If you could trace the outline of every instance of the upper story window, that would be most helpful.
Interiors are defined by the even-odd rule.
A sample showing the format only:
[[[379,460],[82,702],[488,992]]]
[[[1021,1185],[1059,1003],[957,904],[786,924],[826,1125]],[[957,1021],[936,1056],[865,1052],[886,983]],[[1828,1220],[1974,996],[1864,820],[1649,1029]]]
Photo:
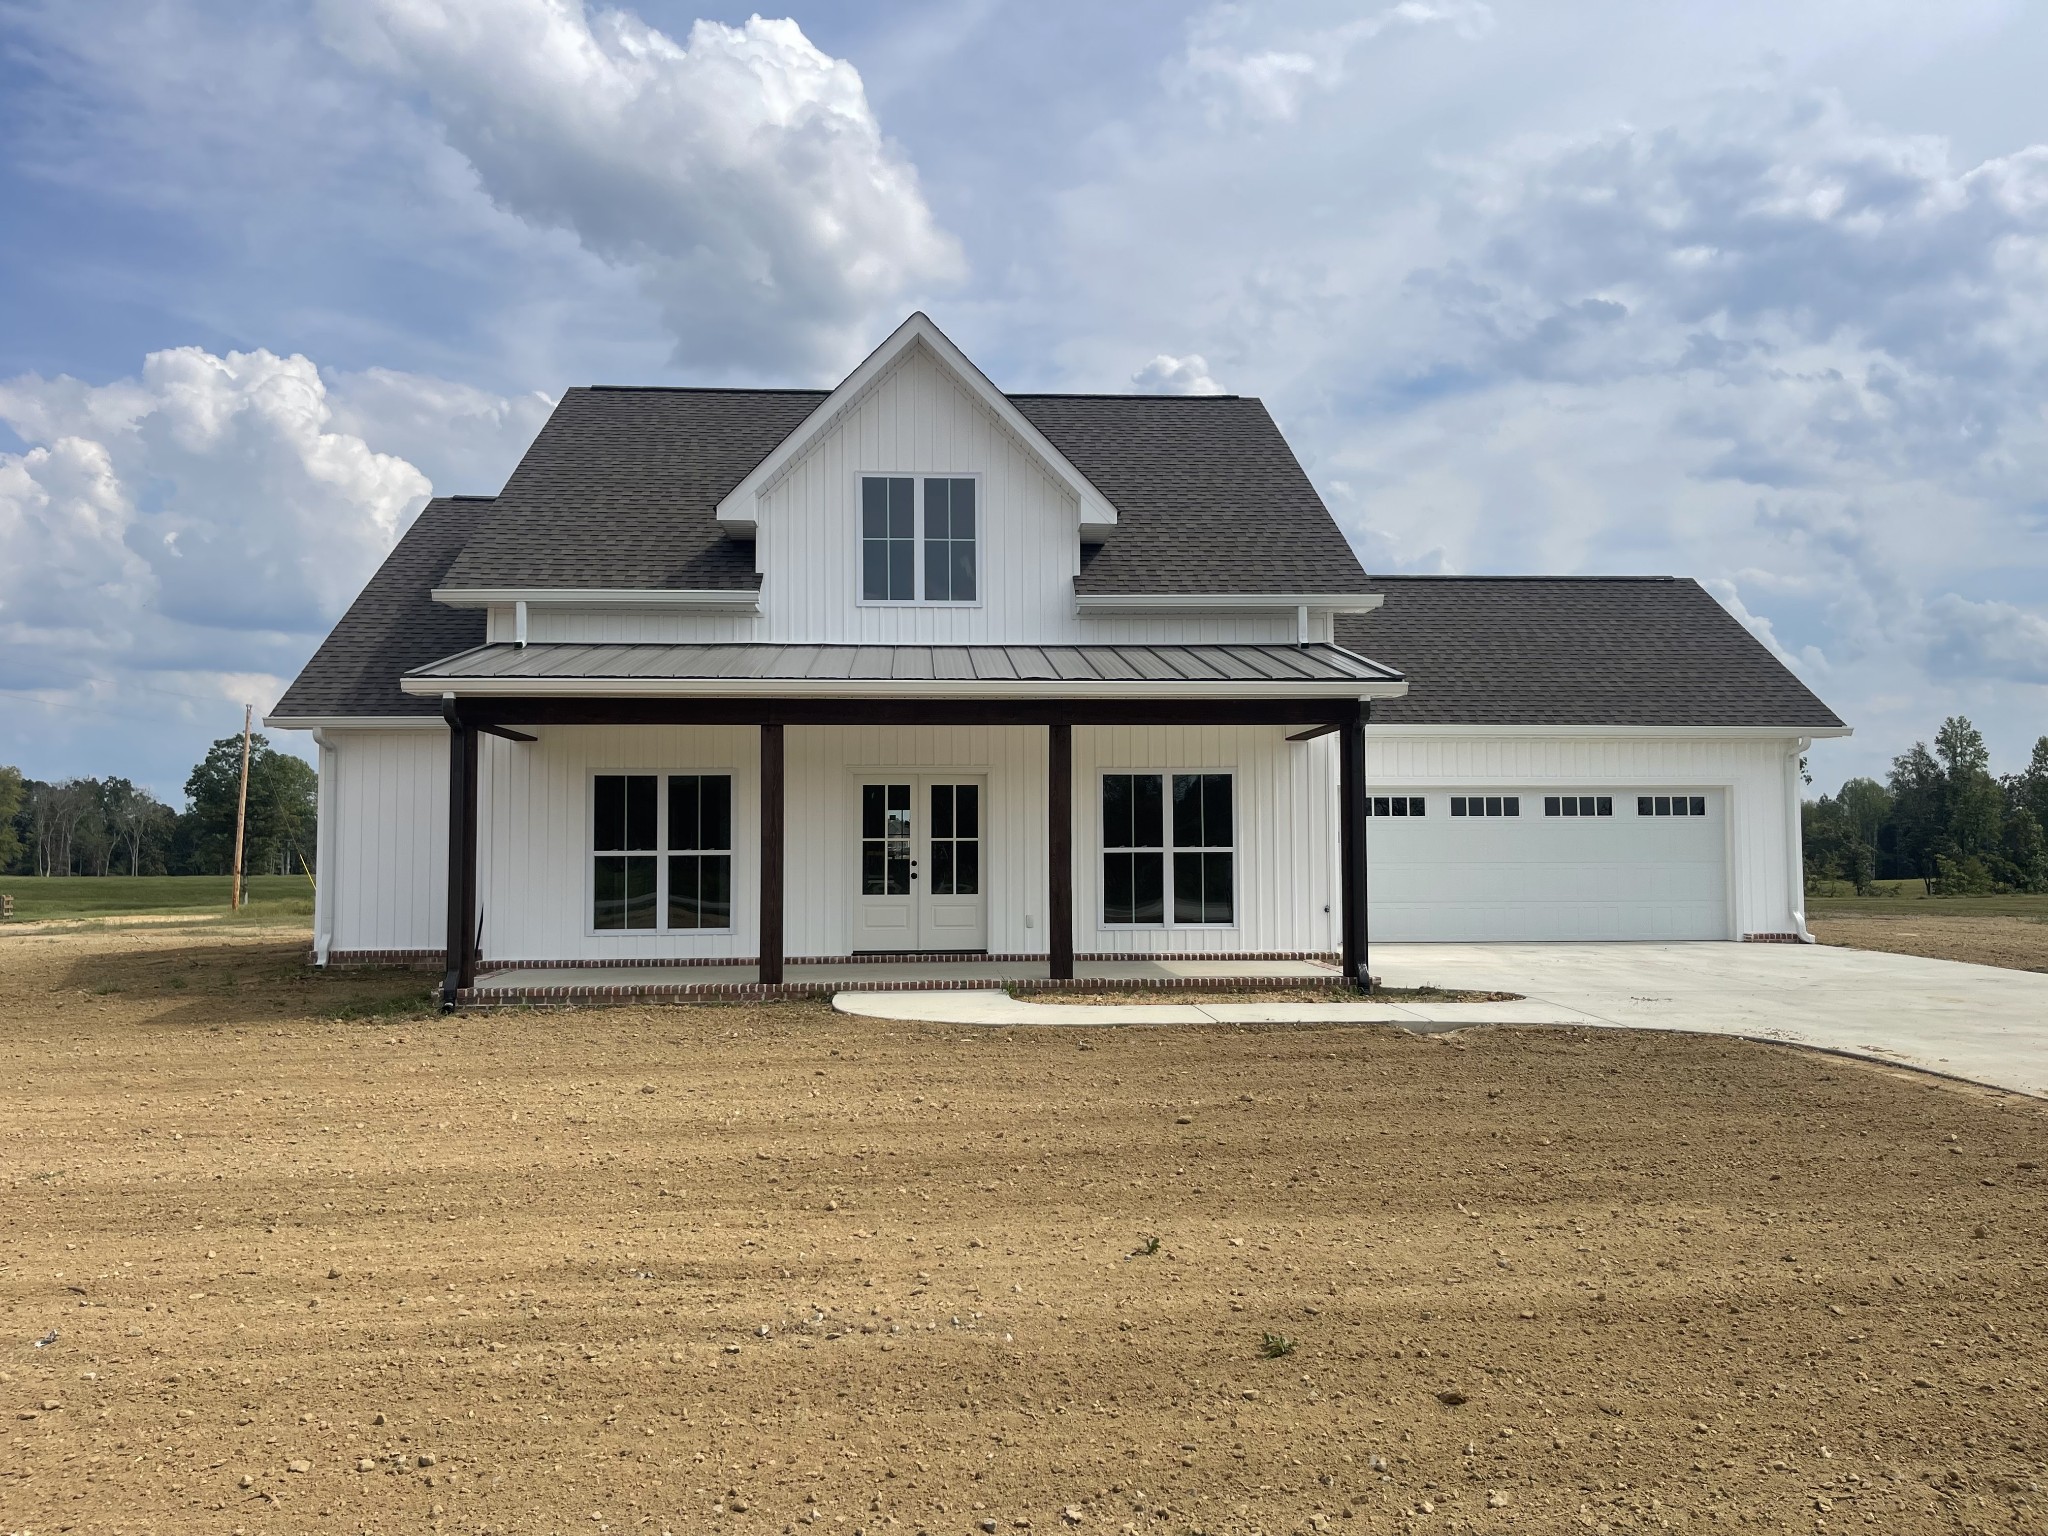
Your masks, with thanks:
[[[863,476],[861,480],[862,600],[868,602],[972,603],[978,601],[978,482],[972,477]]]

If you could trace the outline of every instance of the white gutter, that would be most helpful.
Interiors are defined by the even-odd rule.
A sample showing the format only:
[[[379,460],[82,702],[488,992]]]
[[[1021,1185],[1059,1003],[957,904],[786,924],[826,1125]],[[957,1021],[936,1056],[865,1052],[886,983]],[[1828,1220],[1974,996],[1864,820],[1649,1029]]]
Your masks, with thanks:
[[[1811,738],[1803,737],[1795,739],[1787,753],[1785,771],[1787,793],[1791,914],[1795,931],[1802,943],[1813,944],[1817,942],[1808,928],[1805,909],[1802,800],[1800,782],[1800,761],[1811,745]]]
[[[434,601],[450,607],[469,608],[525,603],[550,607],[612,607],[653,606],[686,609],[759,611],[760,595],[758,589],[562,589],[506,588],[435,588],[430,595]]]
[[[1036,679],[1026,680],[889,679],[637,678],[410,677],[400,680],[403,692],[442,699],[451,689],[464,698],[519,697],[544,698],[651,698],[758,697],[835,699],[956,698],[1110,698],[1147,699],[1269,697],[1275,698],[1364,699],[1404,697],[1407,681],[1228,679],[1173,682]]]
[[[1382,606],[1385,598],[1380,594],[1328,593],[1184,593],[1176,594],[1076,594],[1076,612],[1084,616],[1104,614],[1170,612],[1270,612],[1303,608],[1340,613],[1367,613]]]

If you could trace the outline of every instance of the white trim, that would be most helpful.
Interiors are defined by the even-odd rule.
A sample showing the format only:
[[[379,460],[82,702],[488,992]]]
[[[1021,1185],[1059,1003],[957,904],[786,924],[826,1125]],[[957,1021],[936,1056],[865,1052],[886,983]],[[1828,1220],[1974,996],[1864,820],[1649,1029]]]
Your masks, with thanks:
[[[321,730],[357,729],[375,731],[418,729],[446,730],[445,721],[439,716],[312,715],[306,716],[286,716],[273,714],[263,718],[265,729]],[[439,696],[440,690],[432,690],[432,696]]]
[[[335,837],[333,825],[336,812],[334,802],[338,755],[337,749],[317,727],[312,734],[317,753],[316,802],[315,906],[313,924],[315,965],[324,968],[328,963],[332,942],[334,903]]]
[[[1076,594],[1076,611],[1082,615],[1161,612],[1266,611],[1304,608],[1337,613],[1360,614],[1383,607],[1384,596],[1377,594],[1304,593],[1262,593]]]
[[[1263,697],[1343,700],[1400,697],[1407,692],[1407,682],[1227,680],[1170,683],[1040,680],[1019,681],[847,679],[757,679],[429,677],[401,679],[402,690],[416,696],[445,697],[447,689],[459,687],[461,697],[709,697],[742,696],[833,699],[901,698],[906,697],[1014,699],[1112,698],[1145,699]]]
[[[913,313],[858,366],[834,391],[717,505],[717,519],[733,537],[752,537],[757,525],[758,502],[809,447],[892,369],[898,359],[920,344],[964,384],[972,395],[1077,499],[1082,529],[1103,529],[1118,523],[1117,509],[920,310]]]
[[[1432,737],[1587,737],[1656,739],[1691,738],[1714,740],[1784,740],[1798,735],[1810,739],[1852,736],[1852,727],[1825,728],[1780,726],[1761,727],[1607,725],[1457,724],[1381,724],[1368,722],[1368,733],[1375,737],[1427,738]]]
[[[622,607],[655,606],[680,609],[743,610],[758,612],[761,598],[758,589],[640,589],[500,588],[436,588],[429,593],[434,601],[448,607],[469,608],[525,603],[546,607]]]
[[[1805,907],[1803,841],[1803,808],[1800,778],[1800,762],[1811,744],[1810,738],[1802,737],[1791,743],[1787,751],[1785,775],[1787,804],[1788,863],[1790,878],[1791,915],[1795,931],[1804,944],[1818,943],[1808,928]]]

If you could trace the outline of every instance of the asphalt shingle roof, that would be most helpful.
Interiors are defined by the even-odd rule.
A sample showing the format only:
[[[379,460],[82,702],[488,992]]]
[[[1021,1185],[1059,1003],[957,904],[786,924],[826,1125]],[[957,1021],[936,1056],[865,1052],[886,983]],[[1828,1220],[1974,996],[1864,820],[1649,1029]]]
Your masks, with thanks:
[[[432,601],[430,594],[492,504],[489,497],[456,497],[431,500],[272,711],[276,717],[367,716],[437,716],[439,701],[404,694],[399,687],[400,674],[449,654],[482,644],[487,630],[485,612],[450,608]]]
[[[1417,577],[1376,577],[1368,585],[1385,596],[1384,606],[1368,614],[1337,617],[1337,643],[1405,673],[1411,686],[1407,697],[1374,702],[1374,723],[1429,724],[1627,725],[1825,729],[1843,725],[1836,715],[1694,580],[1674,578]]]

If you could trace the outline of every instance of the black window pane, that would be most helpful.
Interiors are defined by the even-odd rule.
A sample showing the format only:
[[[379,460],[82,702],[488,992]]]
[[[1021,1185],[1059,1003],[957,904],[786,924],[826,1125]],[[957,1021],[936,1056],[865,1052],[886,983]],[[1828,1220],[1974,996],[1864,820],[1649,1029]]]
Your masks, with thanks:
[[[1705,797],[1691,797],[1691,814],[1695,816],[1704,816],[1706,812],[1706,806]]]
[[[956,539],[950,545],[952,569],[950,601],[961,602],[976,601],[974,544]]]
[[[1234,921],[1233,908],[1233,870],[1234,856],[1229,853],[1207,853],[1203,855],[1205,920],[1214,923],[1228,923]]]
[[[727,928],[731,926],[731,857],[724,855],[704,856],[700,861],[700,911],[703,928]]]
[[[1577,797],[1564,797],[1562,804],[1562,813],[1569,817],[1576,817],[1579,813],[1579,803]]]
[[[950,601],[949,588],[950,566],[948,555],[949,546],[945,542],[927,539],[925,547],[925,588],[924,597],[926,601]]]
[[[731,795],[733,783],[728,775],[704,776],[700,781],[700,847],[709,850],[731,850]]]
[[[950,838],[954,836],[954,800],[953,785],[932,785],[931,790],[931,815],[929,835],[935,838]]]
[[[1203,847],[1201,779],[1200,775],[1173,775],[1172,780],[1173,812],[1173,841],[1178,847]]]
[[[630,929],[651,929],[657,927],[657,859],[651,856],[626,858],[625,887],[626,927]]]
[[[956,540],[973,540],[976,530],[976,481],[964,478],[951,481],[950,503],[951,509],[951,537]]]
[[[862,480],[862,529],[864,538],[875,539],[886,538],[888,529],[887,514],[887,482],[878,478],[869,477]]]
[[[910,868],[909,843],[891,838],[887,843],[887,888],[885,894],[894,895],[908,894],[910,890]]]
[[[1204,830],[1208,847],[1229,847],[1235,843],[1232,808],[1232,777],[1226,774],[1204,775],[1203,799],[1204,803]]]
[[[864,840],[862,846],[862,895],[873,896],[886,894],[885,840],[877,838]]]
[[[1408,812],[1408,803],[1406,797],[1393,797],[1391,805],[1391,811],[1393,815],[1405,818]]]
[[[1164,922],[1164,854],[1156,852],[1132,854],[1133,875],[1132,879],[1134,922],[1156,924]]]
[[[1105,924],[1127,924],[1135,921],[1132,856],[1128,853],[1107,853],[1104,857],[1103,899]]]
[[[978,894],[978,841],[962,841],[955,844],[954,888],[955,894],[969,895]]]
[[[1596,814],[1600,816],[1611,816],[1613,812],[1613,797],[1597,797],[1596,804]]]
[[[693,929],[706,926],[702,920],[700,905],[699,874],[701,860],[695,856],[670,857],[667,926],[672,929]]]
[[[1157,848],[1164,844],[1163,778],[1158,775],[1133,775],[1132,780],[1132,846]]]
[[[592,926],[599,931],[625,928],[625,858],[616,856],[599,856],[594,861]]]
[[[1671,802],[1669,796],[1657,796],[1655,800],[1655,813],[1660,816],[1667,816],[1671,814]]]
[[[1413,797],[1410,801],[1410,815],[1419,817],[1425,815],[1426,800],[1421,797]]]
[[[1561,814],[1561,803],[1559,797],[1545,797],[1544,812],[1545,816],[1557,816]]]
[[[914,597],[914,545],[908,539],[891,541],[888,546],[889,556],[888,599],[892,601],[911,601]]]
[[[1175,853],[1174,858],[1174,922],[1179,923],[1200,923],[1205,921],[1203,902],[1203,855],[1199,853]]]
[[[884,837],[885,833],[886,817],[885,813],[886,786],[870,784],[862,786],[862,837],[871,839]]]
[[[1466,813],[1467,802],[1464,797],[1452,797],[1450,804],[1450,814],[1454,817],[1464,817]]]
[[[593,848],[597,850],[611,850],[625,848],[625,820],[626,782],[624,776],[603,775],[596,777],[594,789],[594,815]]]
[[[956,836],[963,838],[978,838],[978,785],[956,785],[955,792],[956,820]]]
[[[1132,845],[1133,780],[1131,775],[1105,775],[1103,779],[1103,818],[1105,847],[1124,848]]]
[[[1506,797],[1503,802],[1503,814],[1512,817],[1519,816],[1520,802],[1519,797]]]
[[[640,850],[650,850],[658,847],[657,826],[657,804],[658,780],[652,775],[632,775],[626,779],[626,848]]]
[[[1502,814],[1502,800],[1498,797],[1485,797],[1485,813],[1489,816],[1498,816]]]
[[[1637,804],[1637,813],[1641,816],[1648,816],[1654,814],[1652,797],[1638,797]]]
[[[1390,814],[1390,801],[1388,797],[1374,797],[1371,801],[1371,814],[1375,816],[1386,816]]]
[[[925,536],[928,541],[943,541],[949,537],[950,519],[948,514],[950,481],[943,479],[926,479],[925,484]]]
[[[678,775],[669,778],[669,809],[668,848],[673,849],[695,849],[702,846],[700,839],[700,778]]]
[[[889,545],[882,539],[868,539],[863,542],[863,579],[862,596],[864,601],[877,602],[889,600]]]
[[[934,895],[954,895],[954,844],[949,841],[934,841],[931,846],[931,890]]]
[[[908,478],[889,480],[889,533],[893,540],[909,541],[914,538],[914,482]]]

